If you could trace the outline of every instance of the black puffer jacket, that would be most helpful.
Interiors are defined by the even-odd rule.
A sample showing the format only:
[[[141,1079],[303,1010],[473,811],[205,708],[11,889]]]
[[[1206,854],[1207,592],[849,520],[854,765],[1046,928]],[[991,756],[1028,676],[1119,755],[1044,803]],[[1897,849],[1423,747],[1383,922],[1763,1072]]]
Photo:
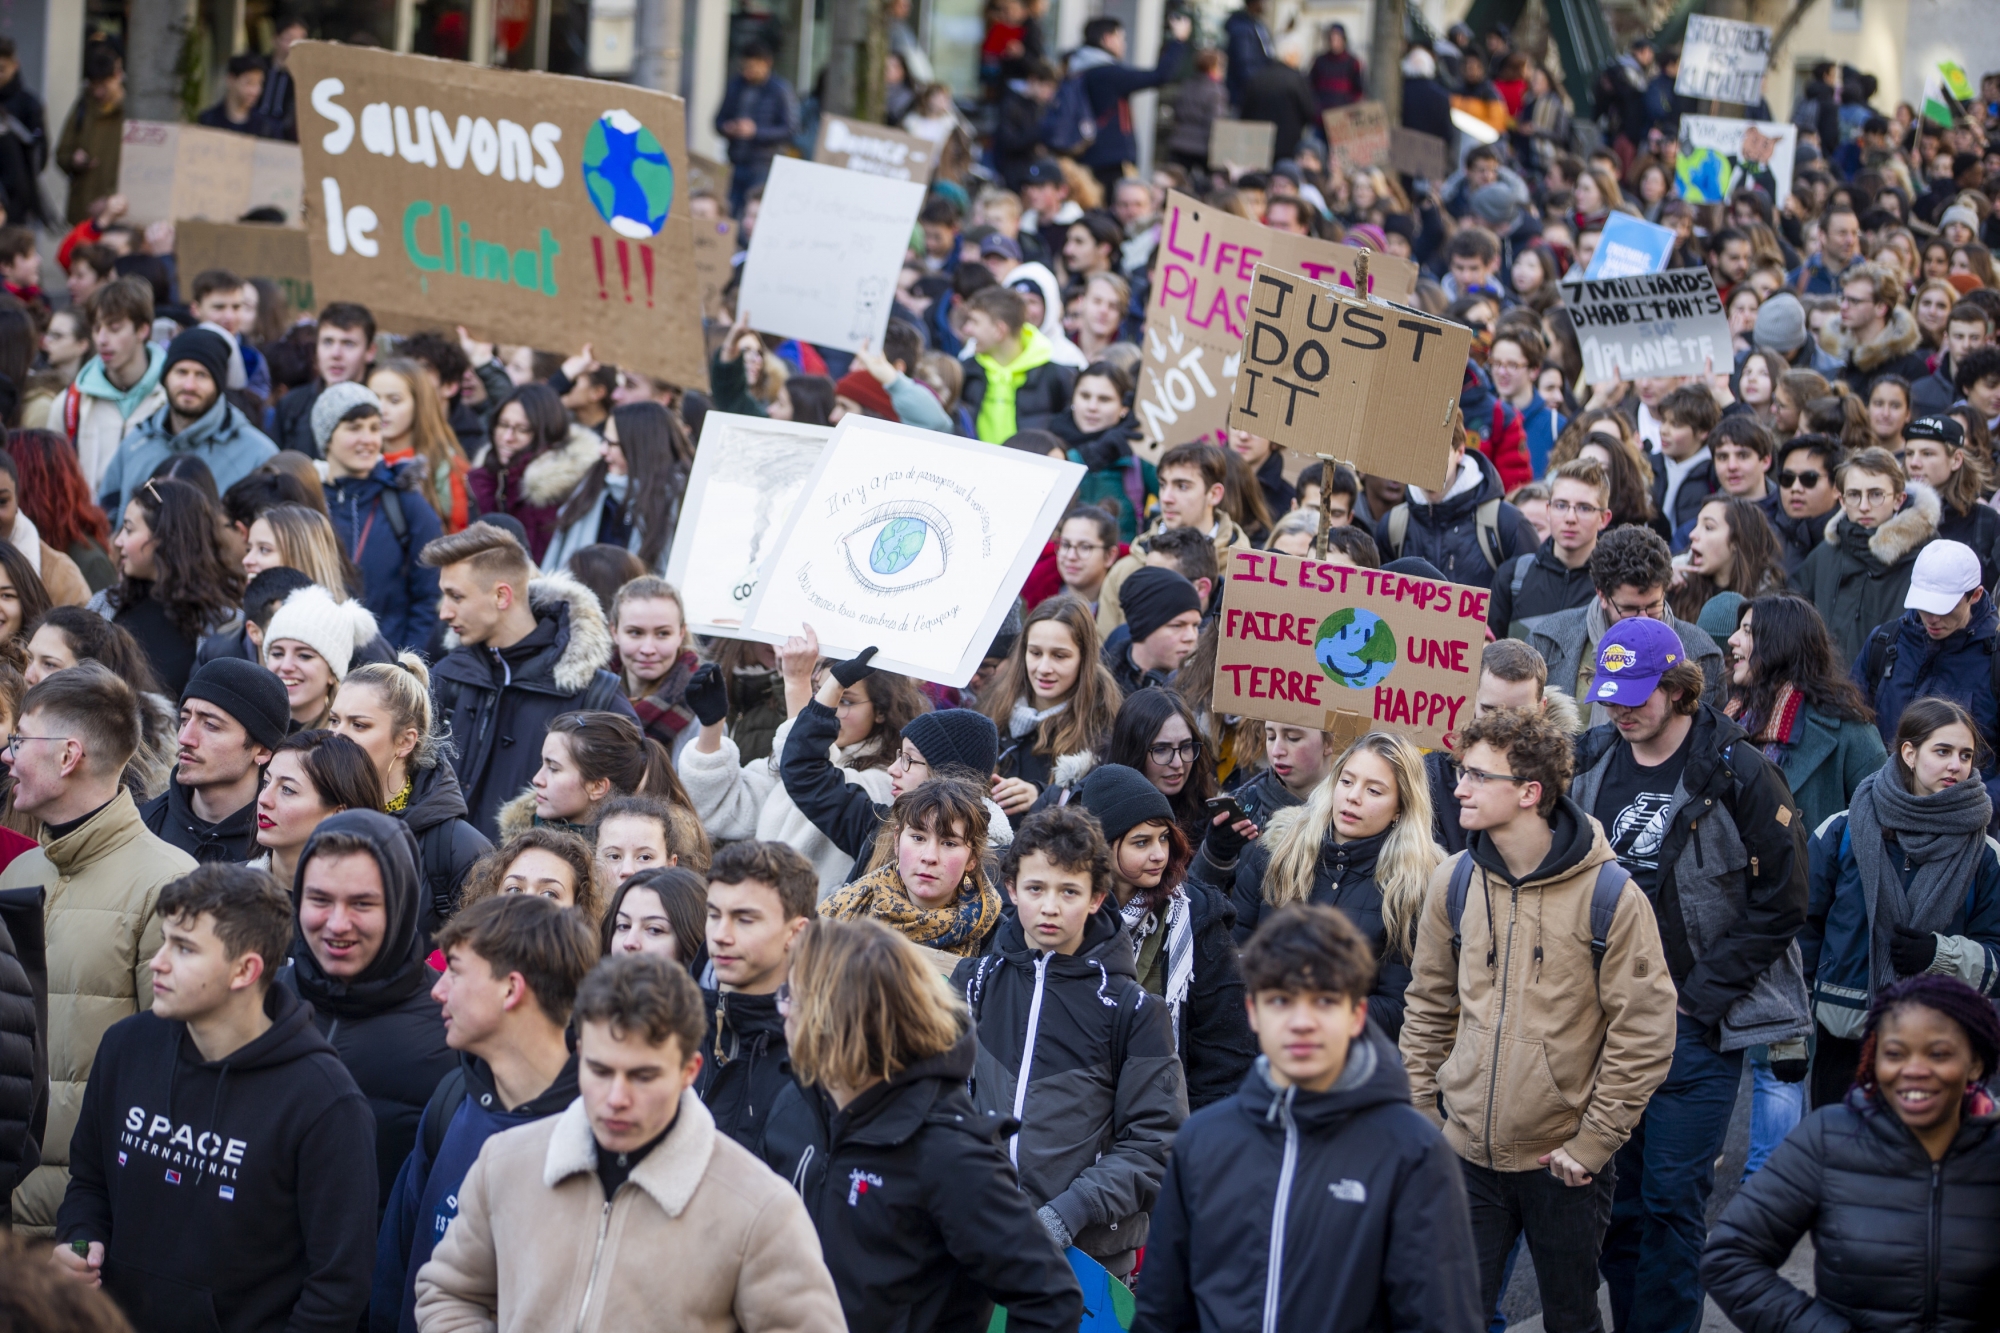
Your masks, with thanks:
[[[1013,1122],[996,1113],[976,1111],[964,1090],[974,1066],[974,1040],[969,1032],[952,1049],[907,1067],[838,1110],[822,1091],[793,1084],[783,1089],[764,1129],[763,1160],[798,1189],[812,1218],[850,1329],[900,1329],[907,1333],[986,1328],[996,1302],[1006,1309],[1009,1330],[1064,1330],[1076,1328],[1083,1302],[1073,1274],[1018,1185],[1004,1144]]]
[[[1379,963],[1376,983],[1368,997],[1369,1014],[1393,1043],[1399,1038],[1403,1019],[1404,995],[1411,977],[1407,947],[1391,951],[1382,914],[1382,894],[1375,877],[1377,859],[1388,834],[1337,844],[1330,836],[1324,841],[1315,869],[1309,903],[1338,907],[1367,939]],[[1261,839],[1247,846],[1235,869],[1232,894],[1236,912],[1235,936],[1239,943],[1248,939],[1264,915],[1274,910],[1264,897],[1264,882],[1271,861],[1269,841]]]
[[[1587,605],[1595,594],[1587,563],[1572,570],[1556,556],[1552,537],[1530,555],[1518,556],[1502,565],[1495,575],[1489,607],[1488,625],[1495,637],[1507,637],[1512,623]],[[1517,578],[1521,586],[1518,597],[1513,590]]]
[[[1258,1049],[1247,1018],[1243,983],[1235,962],[1234,909],[1228,893],[1190,881],[1181,887],[1189,902],[1193,970],[1184,1002],[1172,1012],[1176,1049],[1181,1057],[1190,1109],[1199,1109],[1233,1094],[1256,1057]],[[1162,939],[1139,950],[1148,965],[1140,980],[1150,993],[1163,998],[1170,971],[1171,939]]]
[[[10,890],[0,895],[0,1190],[0,1227],[10,1222],[12,1189],[39,1164],[38,1122],[46,1113],[48,1077],[46,1028],[47,978],[42,935],[42,888]],[[20,930],[23,938],[18,941],[12,931]]]
[[[422,931],[428,940],[457,909],[463,884],[474,863],[493,847],[491,841],[467,820],[468,808],[457,778],[449,764],[441,762],[411,774],[412,792],[400,817],[416,838],[423,891]]]
[[[193,811],[190,790],[177,781],[177,771],[164,792],[140,807],[140,816],[148,830],[169,844],[189,853],[200,863],[245,863],[262,853],[256,842],[256,807],[255,798],[217,823],[208,824]]]
[[[702,1044],[703,1066],[694,1085],[719,1130],[755,1154],[759,1150],[765,1122],[783,1089],[794,1085],[784,1027],[775,994],[758,995],[703,990],[709,1025]]]
[[[1419,557],[1431,562],[1450,582],[1490,589],[1497,570],[1479,536],[1478,509],[1490,502],[1498,502],[1487,539],[1497,546],[1501,562],[1536,550],[1541,540],[1530,522],[1518,509],[1504,501],[1504,486],[1492,462],[1477,450],[1467,451],[1466,460],[1481,471],[1480,481],[1469,489],[1431,502],[1419,500],[1414,491],[1400,508],[1408,508],[1407,524],[1399,547],[1391,539],[1398,522],[1394,509],[1375,528],[1384,563],[1397,558]]]
[[[951,980],[971,1007],[979,1045],[970,1089],[975,1107],[1016,1118],[1023,1124],[1012,1151],[1023,1191],[1037,1208],[1046,1204],[1062,1217],[1076,1246],[1118,1274],[1130,1270],[1132,1252],[1146,1243],[1148,1212],[1157,1196],[1169,1145],[1188,1108],[1166,1007],[1135,981],[1132,944],[1108,895],[1074,956],[1034,950],[1011,908],[1002,921],[991,954],[959,962]]]
[[[1745,1333],[1896,1333],[1918,1329],[1965,1333],[2000,1326],[2000,1119],[1992,1114],[1967,1118],[1943,1159],[1936,1164],[1895,1114],[1858,1090],[1844,1104],[1821,1108],[1807,1117],[1733,1199],[1710,1232],[1700,1278],[1721,1309]],[[1779,1273],[1799,1238],[1810,1230],[1814,1244],[1814,1295],[1801,1291]]]

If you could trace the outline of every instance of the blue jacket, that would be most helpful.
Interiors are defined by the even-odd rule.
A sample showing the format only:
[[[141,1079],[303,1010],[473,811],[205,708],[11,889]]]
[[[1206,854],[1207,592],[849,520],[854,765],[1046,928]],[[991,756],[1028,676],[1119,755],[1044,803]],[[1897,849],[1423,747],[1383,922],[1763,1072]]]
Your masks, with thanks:
[[[1910,610],[1872,631],[1852,668],[1854,678],[1877,715],[1877,725],[1885,746],[1892,745],[1903,710],[1914,700],[1929,695],[1952,699],[1969,710],[1990,752],[1982,776],[2000,809],[2000,759],[1991,752],[2000,736],[2000,616],[1990,595],[1980,598],[1966,627],[1941,641],[1931,640],[1917,611]]]
[[[1860,781],[1886,764],[1886,748],[1875,727],[1861,720],[1837,720],[1809,703],[1801,707],[1791,740],[1779,766],[1797,802],[1806,828],[1816,828],[1831,815],[1846,810]]]
[[[1528,405],[1520,410],[1526,444],[1535,478],[1542,479],[1547,475],[1550,454],[1555,443],[1568,421],[1537,392],[1531,398]]]
[[[1469,1330],[1482,1326],[1478,1270],[1459,1160],[1443,1138],[1410,1104],[1409,1084],[1395,1049],[1371,1024],[1349,1050],[1348,1067],[1327,1093],[1273,1087],[1261,1057],[1235,1095],[1192,1115],[1178,1132],[1157,1203],[1137,1296],[1136,1328],[1206,1333],[1280,1327],[1354,1333],[1376,1329]]]
[[[225,491],[277,452],[277,447],[223,396],[206,413],[176,435],[171,424],[171,406],[164,406],[128,433],[112,457],[99,484],[99,504],[108,515],[123,515],[126,504],[162,464],[181,456],[195,456],[208,465],[219,491]]]
[[[413,459],[392,469],[380,463],[369,476],[328,481],[325,490],[331,520],[340,541],[364,576],[363,604],[375,615],[382,635],[396,648],[422,650],[431,640],[439,594],[439,571],[419,562],[418,555],[428,542],[442,535],[442,521],[417,488],[422,477],[422,464]],[[393,503],[402,518],[401,534],[385,506]]]
[[[800,130],[800,111],[797,98],[790,84],[774,73],[761,84],[752,84],[738,75],[732,77],[719,104],[714,121],[716,132],[726,138],[728,159],[732,165],[768,165],[782,147],[796,138]],[[756,135],[749,139],[728,138],[722,128],[726,122],[746,118],[756,121]]]
[[[561,1112],[578,1096],[577,1058],[573,1053],[563,1070],[544,1093],[510,1110],[502,1104],[487,1065],[473,1056],[462,1056],[460,1068],[444,1080],[420,1119],[416,1143],[401,1168],[388,1198],[379,1233],[368,1320],[368,1333],[416,1333],[414,1284],[417,1271],[427,1262],[458,1210],[457,1191],[486,1141],[494,1135]],[[449,1110],[449,1119],[441,1131],[433,1128],[430,1119]],[[428,1149],[433,1140],[438,1144],[435,1156]]]
[[[1169,39],[1162,48],[1157,65],[1153,70],[1134,69],[1120,64],[1100,48],[1084,46],[1071,57],[1071,71],[1081,69],[1084,89],[1096,123],[1096,137],[1080,157],[1083,165],[1093,168],[1137,161],[1137,149],[1128,97],[1133,92],[1160,87],[1177,77],[1189,53],[1188,45]]]
[[[1226,52],[1225,84],[1231,104],[1240,105],[1249,83],[1261,69],[1276,58],[1272,34],[1263,20],[1242,8],[1226,17],[1223,28]]]
[[[1857,1038],[1873,995],[1870,979],[1870,920],[1848,825],[1848,812],[1842,811],[1820,826],[1809,844],[1810,876],[1807,921],[1798,938],[1816,1018],[1835,1035]],[[1989,837],[1974,876],[1951,922],[1948,935],[1940,931],[1939,952],[1931,970],[1951,975],[1989,997],[2000,987],[2000,855]],[[1915,868],[1905,864],[1905,885],[1914,877]]]

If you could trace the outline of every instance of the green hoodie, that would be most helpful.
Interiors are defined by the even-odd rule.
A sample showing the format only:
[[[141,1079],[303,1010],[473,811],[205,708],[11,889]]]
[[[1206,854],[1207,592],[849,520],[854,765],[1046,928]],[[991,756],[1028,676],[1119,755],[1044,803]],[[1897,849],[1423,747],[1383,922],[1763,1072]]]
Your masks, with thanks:
[[[122,418],[128,421],[147,395],[159,384],[165,369],[165,350],[156,343],[148,343],[148,369],[130,389],[120,389],[110,381],[101,357],[93,356],[77,374],[78,392],[97,398],[115,402]]]
[[[1053,361],[1053,346],[1037,327],[1025,326],[1021,332],[1022,350],[1009,365],[1002,367],[985,352],[976,352],[975,359],[985,374],[986,388],[975,423],[978,439],[999,445],[1016,433],[1015,397],[1030,371]]]

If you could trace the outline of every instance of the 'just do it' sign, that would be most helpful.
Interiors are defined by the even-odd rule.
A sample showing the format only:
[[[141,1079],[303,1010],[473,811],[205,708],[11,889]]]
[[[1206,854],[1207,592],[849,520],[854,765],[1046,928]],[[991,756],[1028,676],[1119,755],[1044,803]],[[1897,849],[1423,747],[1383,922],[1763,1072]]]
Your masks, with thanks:
[[[1270,552],[1238,552],[1232,558],[1225,587],[1214,696],[1215,711],[1332,732],[1344,743],[1370,730],[1394,731],[1427,748],[1449,747],[1451,735],[1472,717],[1481,655],[1486,641],[1488,590]]]

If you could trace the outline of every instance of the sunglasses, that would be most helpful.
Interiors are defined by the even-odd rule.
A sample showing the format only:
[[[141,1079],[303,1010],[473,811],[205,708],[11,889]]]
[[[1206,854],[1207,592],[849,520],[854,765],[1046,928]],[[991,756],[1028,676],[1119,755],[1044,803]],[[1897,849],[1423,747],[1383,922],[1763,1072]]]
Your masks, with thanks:
[[[1816,470],[1793,471],[1786,469],[1779,472],[1778,480],[1781,488],[1787,489],[1798,486],[1810,489],[1818,486],[1822,479],[1823,474]]]

